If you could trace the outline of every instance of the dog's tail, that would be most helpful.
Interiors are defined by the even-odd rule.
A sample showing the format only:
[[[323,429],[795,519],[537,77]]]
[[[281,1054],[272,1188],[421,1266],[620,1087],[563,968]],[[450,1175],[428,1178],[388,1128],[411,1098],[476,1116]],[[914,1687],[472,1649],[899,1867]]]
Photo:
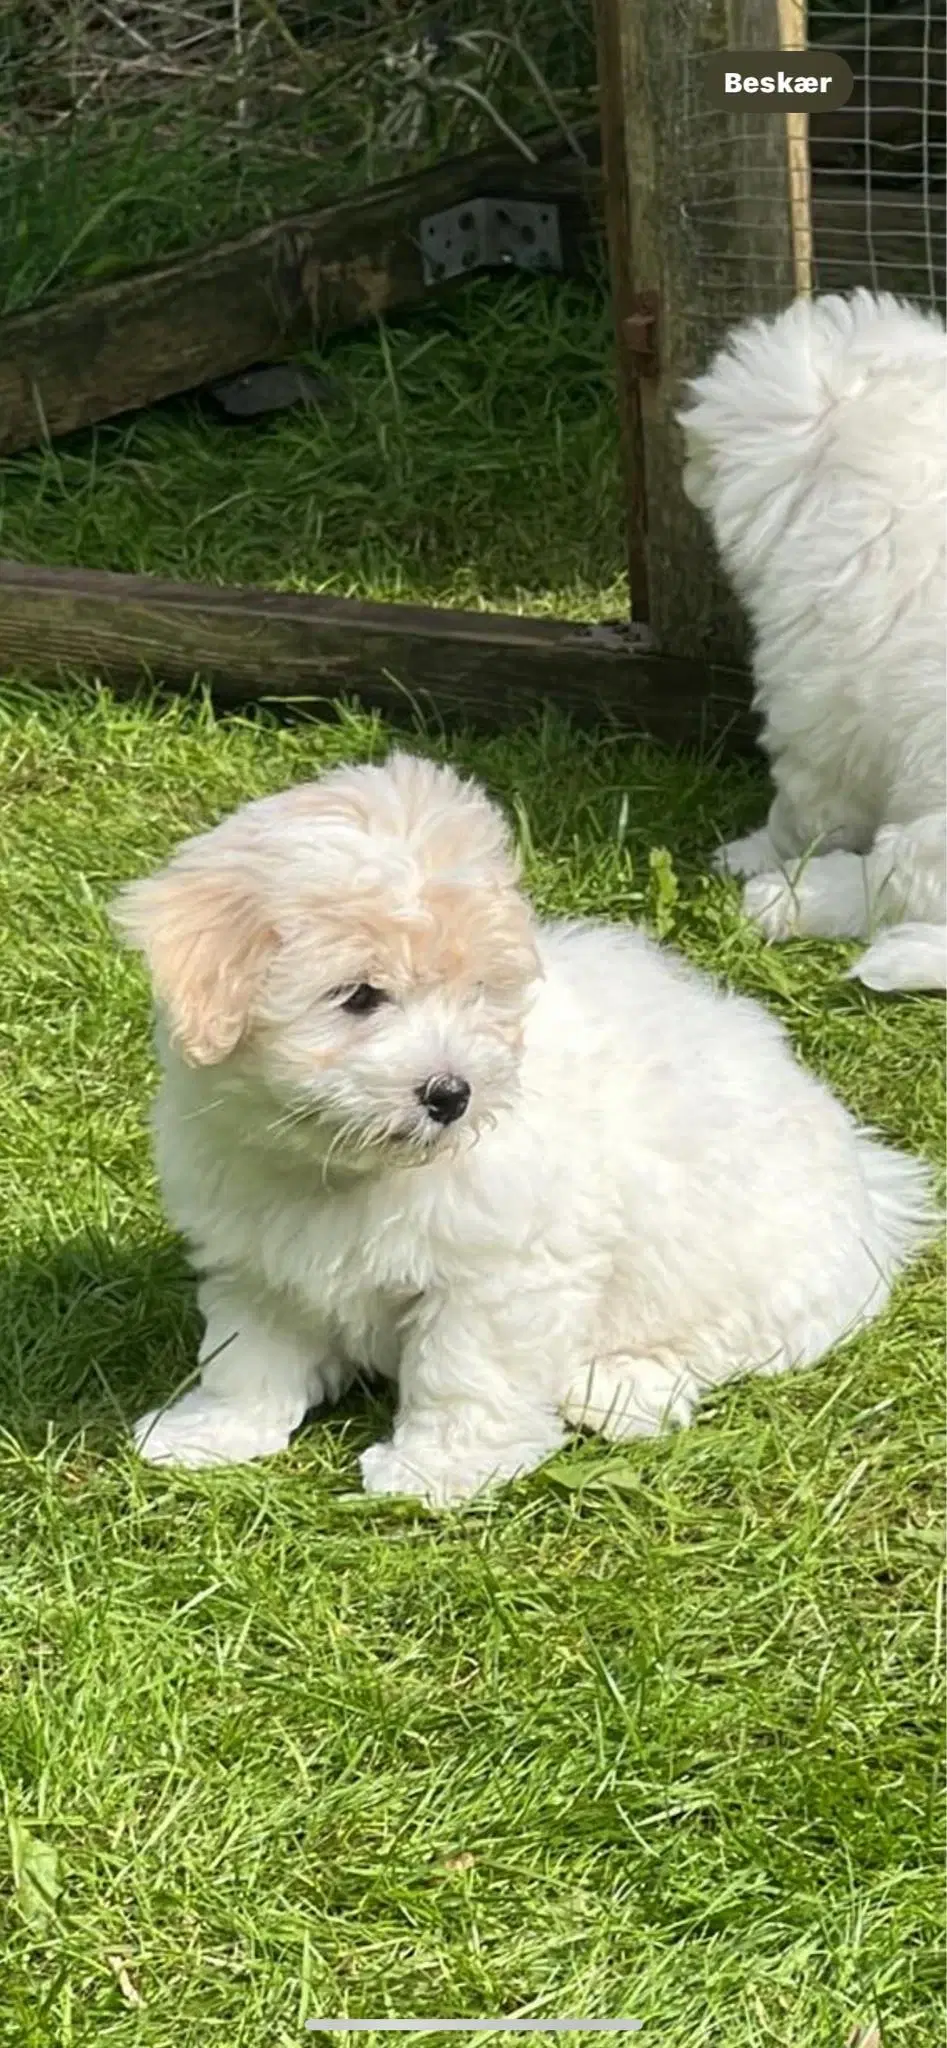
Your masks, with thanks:
[[[917,922],[905,922],[882,931],[851,969],[851,976],[877,992],[947,992],[947,926]]]
[[[918,389],[917,460],[943,465],[930,405],[931,379],[939,391],[945,362],[945,329],[941,317],[887,295],[861,290],[814,299],[799,297],[774,318],[756,318],[733,329],[705,372],[686,386],[686,405],[677,415],[686,443],[685,490],[694,505],[712,515],[721,546],[750,523],[757,555],[769,521],[775,535],[781,533],[787,510],[782,494],[795,492],[819,466],[828,441],[839,433],[838,408],[850,401],[869,406],[869,421],[897,412],[906,394]]]
[[[868,1131],[858,1131],[859,1158],[868,1199],[871,1221],[864,1245],[880,1278],[889,1283],[898,1270],[920,1251],[933,1243],[944,1230],[944,1214],[936,1198],[932,1171],[924,1161],[884,1145]]]
[[[817,425],[844,399],[859,395],[874,372],[917,371],[927,362],[943,367],[945,332],[942,316],[892,296],[862,288],[847,294],[832,294],[819,298],[799,297],[775,317],[755,317],[733,328],[705,371],[686,386],[689,405],[677,415],[684,429],[723,443],[751,425],[759,431],[759,446],[740,449],[743,462],[752,453],[764,458],[775,433]]]

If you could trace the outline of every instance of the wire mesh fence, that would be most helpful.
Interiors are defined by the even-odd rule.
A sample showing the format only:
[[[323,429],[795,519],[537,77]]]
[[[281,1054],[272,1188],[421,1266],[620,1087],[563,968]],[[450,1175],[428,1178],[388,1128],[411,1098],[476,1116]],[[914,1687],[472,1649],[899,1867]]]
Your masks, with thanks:
[[[945,173],[947,166],[945,100],[945,0],[819,0],[809,7],[805,43],[844,55],[854,75],[854,92],[845,108],[792,117],[785,166],[764,165],[763,126],[775,117],[755,110],[733,118],[729,143],[721,145],[721,113],[708,96],[704,58],[688,54],[685,67],[679,189],[695,256],[694,272],[702,281],[704,324],[715,334],[748,311],[777,310],[785,300],[785,280],[768,266],[767,229],[786,208],[787,184],[794,217],[798,284],[817,291],[846,290],[859,285],[893,291],[937,308],[945,306]]]
[[[846,56],[856,77],[850,104],[836,113],[811,118],[810,155],[813,179],[815,282],[822,289],[869,283],[874,289],[892,289],[942,308],[945,301],[945,180],[947,176],[947,122],[945,118],[945,0],[907,0],[900,6],[863,0],[857,9],[819,8],[819,39]]]
[[[437,19],[413,0],[130,0],[0,0],[0,312],[16,312],[80,284],[93,282],[501,138],[528,155],[530,135],[559,123],[567,137],[597,113],[592,0],[494,0],[486,13],[474,0],[447,0]],[[811,0],[807,39],[845,54],[857,81],[851,103],[837,113],[814,113],[792,167],[800,216],[812,206],[808,281],[823,291],[864,283],[945,304],[945,0]],[[720,115],[702,98],[701,71],[684,46],[685,118],[669,144],[680,157],[673,180],[701,265],[713,328],[785,296],[783,279],[766,280],[767,226],[787,195],[771,172],[738,180],[719,144]],[[753,161],[752,127],[741,138],[741,164]],[[731,231],[737,212],[744,231],[741,256]]]

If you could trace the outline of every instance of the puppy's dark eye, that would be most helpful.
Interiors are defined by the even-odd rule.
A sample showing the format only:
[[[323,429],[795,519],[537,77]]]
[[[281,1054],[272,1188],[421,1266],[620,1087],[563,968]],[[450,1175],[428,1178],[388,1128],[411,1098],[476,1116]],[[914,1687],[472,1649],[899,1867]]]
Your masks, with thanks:
[[[384,1004],[388,999],[384,992],[369,984],[358,984],[341,1005],[341,1009],[350,1014],[360,1016],[368,1015]]]

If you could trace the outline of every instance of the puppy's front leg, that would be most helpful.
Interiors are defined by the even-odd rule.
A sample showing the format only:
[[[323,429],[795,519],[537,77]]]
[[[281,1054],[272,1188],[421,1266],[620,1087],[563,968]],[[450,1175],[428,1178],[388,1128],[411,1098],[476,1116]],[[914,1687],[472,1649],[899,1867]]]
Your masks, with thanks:
[[[198,1290],[198,1302],[205,1320],[205,1335],[198,1354],[202,1370],[198,1384],[167,1408],[143,1415],[133,1433],[140,1454],[150,1462],[190,1467],[241,1463],[284,1449],[309,1408],[338,1396],[353,1373],[332,1355],[323,1329],[294,1320],[282,1304],[256,1298],[219,1276],[210,1276]]]
[[[551,1394],[555,1359],[562,1354],[562,1302],[523,1297],[522,1277],[511,1272],[502,1293],[495,1278],[488,1301],[476,1301],[462,1290],[424,1299],[404,1344],[400,1372],[400,1403],[391,1441],[373,1445],[360,1459],[365,1490],[370,1493],[419,1497],[437,1505],[466,1499],[492,1484],[531,1471],[564,1441],[565,1433]]]

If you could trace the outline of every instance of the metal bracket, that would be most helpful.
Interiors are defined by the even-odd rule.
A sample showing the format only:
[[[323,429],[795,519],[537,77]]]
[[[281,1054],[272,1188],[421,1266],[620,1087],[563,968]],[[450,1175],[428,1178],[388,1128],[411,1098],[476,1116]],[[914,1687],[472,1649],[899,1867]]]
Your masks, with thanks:
[[[632,656],[656,651],[655,637],[650,627],[642,622],[621,619],[616,621],[606,621],[577,626],[571,638],[582,641],[586,646],[597,646],[615,653],[625,653]]]
[[[425,284],[432,286],[480,268],[517,268],[538,274],[562,271],[562,255],[558,206],[550,202],[478,198],[425,218],[420,223],[420,244]]]

